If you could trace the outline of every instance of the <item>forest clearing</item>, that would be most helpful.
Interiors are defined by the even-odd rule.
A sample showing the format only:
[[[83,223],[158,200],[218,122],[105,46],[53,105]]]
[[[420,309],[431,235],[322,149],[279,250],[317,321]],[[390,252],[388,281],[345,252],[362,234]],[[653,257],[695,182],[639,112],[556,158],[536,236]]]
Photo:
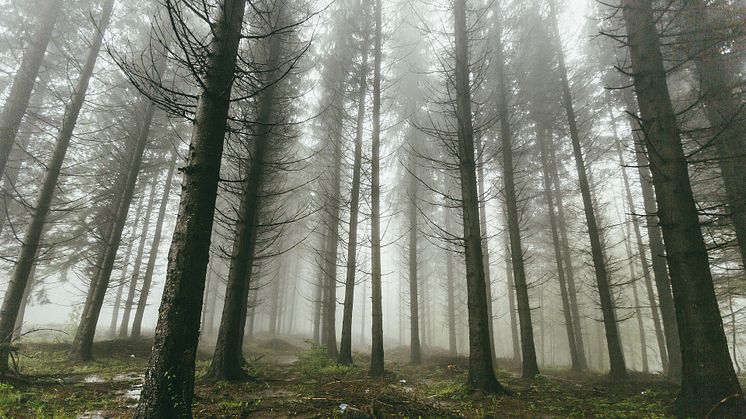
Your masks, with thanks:
[[[0,417],[156,419],[218,417],[746,418],[743,385],[746,339],[746,0],[0,0]]]

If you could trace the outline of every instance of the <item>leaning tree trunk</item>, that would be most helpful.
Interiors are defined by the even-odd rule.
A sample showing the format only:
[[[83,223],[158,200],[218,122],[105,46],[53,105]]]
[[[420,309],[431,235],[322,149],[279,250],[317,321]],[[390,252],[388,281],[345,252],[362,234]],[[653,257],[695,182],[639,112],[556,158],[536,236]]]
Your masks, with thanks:
[[[150,230],[150,224],[156,196],[156,188],[158,184],[159,173],[154,174],[146,207],[142,228],[140,232],[139,243],[135,257],[134,264],[128,287],[128,292],[125,300],[119,333],[119,337],[124,338],[128,336],[131,312],[138,284],[144,252],[148,234]]]
[[[99,316],[104,303],[114,265],[121,241],[122,235],[126,222],[149,135],[150,127],[155,111],[155,105],[143,97],[143,102],[146,102],[144,117],[138,129],[136,138],[127,149],[127,157],[131,156],[132,160],[128,162],[122,183],[121,196],[114,198],[112,202],[115,203],[114,219],[110,230],[107,235],[104,248],[92,280],[71,351],[73,357],[80,360],[87,361],[92,359],[92,347]],[[137,271],[133,271],[134,284],[139,273],[139,266]],[[152,198],[148,205],[148,215],[152,206]],[[126,324],[123,320],[123,329],[126,333]],[[140,239],[142,246],[145,237]],[[149,218],[144,224],[148,224]]]
[[[0,194],[0,233],[2,233],[6,222],[10,221],[14,215],[25,214],[25,209],[21,203],[14,201],[18,194],[16,190],[16,185],[22,168],[29,159],[28,150],[33,131],[32,116],[27,109],[24,124],[26,129],[17,134],[16,141],[16,147],[13,147],[9,160],[16,163],[5,167],[2,188]],[[30,108],[37,109],[42,106],[46,98],[48,90],[45,86],[39,84],[34,92],[31,101]]]
[[[367,33],[362,33],[363,39],[361,46],[362,59],[359,74],[358,107],[354,154],[349,226],[347,258],[342,330],[338,363],[345,365],[352,365],[352,328],[355,280],[357,269],[357,238],[360,192],[362,157],[362,143],[364,131],[365,115],[365,105],[367,94],[368,60],[368,38]]]
[[[478,199],[471,105],[471,88],[469,78],[469,52],[466,15],[466,0],[456,0],[453,7],[455,35],[455,78],[457,131],[458,135],[458,157],[463,216],[464,243],[465,247],[469,334],[469,347],[470,345],[468,383],[475,388],[490,393],[501,393],[505,390],[495,377],[490,350],[486,289],[481,242],[482,238],[479,222],[479,203]]]
[[[133,237],[129,244],[128,244],[124,259],[123,258],[124,263],[121,274],[120,281],[115,298],[109,332],[109,336],[115,337],[117,329],[119,310],[120,308],[124,285],[127,277],[131,254],[133,249],[135,237]],[[138,229],[141,215],[144,205],[144,193],[139,199],[135,214],[134,223],[132,228],[133,236],[135,236]]]
[[[583,155],[567,73],[562,46],[558,45],[557,51],[561,81],[563,102],[570,130],[570,134],[582,198],[586,222],[591,245],[591,251],[595,273],[597,287],[599,294],[610,362],[610,376],[614,379],[622,380],[627,378],[627,374],[620,336],[613,304],[607,270],[605,264],[602,245]],[[557,42],[561,42],[554,1],[550,0],[550,17],[553,22],[554,35]]]
[[[647,0],[623,0],[622,6],[641,121],[650,161],[671,281],[681,342],[682,374],[680,393],[676,403],[677,413],[682,416],[709,416],[713,408],[722,417],[746,417],[746,403],[732,364],[712,280],[707,252],[700,227],[697,209],[691,187],[686,156],[683,150],[675,113],[670,99],[663,59],[651,2]]]
[[[559,237],[557,222],[551,185],[551,175],[550,177],[547,137],[547,129],[543,126],[537,126],[537,141],[539,145],[542,167],[544,197],[547,204],[558,278],[564,318],[570,353],[572,369],[576,371],[582,370],[584,366],[581,363],[577,348],[577,339],[575,336],[575,328],[573,324],[572,313],[567,287],[564,266],[563,268],[562,250]]]
[[[641,306],[637,288],[637,282],[638,280],[630,242],[631,242],[631,236],[629,226],[625,226],[623,238],[630,277],[630,283],[633,293],[633,302],[640,340],[640,348],[642,363],[642,369],[645,374],[649,373],[649,361],[647,351],[647,345],[646,332],[644,325]],[[659,347],[662,355],[666,351],[665,344]],[[651,308],[658,309],[653,302],[655,300],[651,300]],[[620,219],[621,223],[625,223],[624,219]],[[661,330],[656,330],[657,334]],[[662,337],[662,333],[658,336]],[[632,207],[629,207],[631,212]],[[650,288],[652,289],[652,284]]]
[[[215,349],[208,373],[209,378],[216,380],[238,380],[246,378],[244,367],[243,347],[249,289],[252,282],[252,273],[256,259],[263,191],[267,182],[268,156],[272,149],[273,131],[277,122],[275,114],[277,110],[275,105],[279,68],[282,58],[282,33],[277,33],[269,38],[269,58],[267,65],[269,72],[265,74],[264,89],[257,104],[257,115],[256,132],[251,145],[252,149],[251,158],[246,160],[247,166],[245,170],[247,176],[242,193],[240,207],[237,215],[238,219],[235,229],[224,303]],[[274,315],[270,329],[274,329],[276,320]],[[279,21],[285,21],[280,10]],[[278,22],[277,27],[283,27]]]
[[[638,120],[630,114],[628,120],[633,134],[636,162],[640,181],[646,220],[646,229],[649,243],[653,273],[663,325],[668,357],[668,367],[666,373],[670,381],[676,384],[680,383],[681,377],[681,353],[678,328],[670,280],[665,255],[665,251],[658,218],[658,209],[648,160],[643,147],[644,138]],[[637,105],[632,93],[629,89],[624,92],[625,104],[628,112],[636,113]]]
[[[735,97],[734,88],[737,84],[732,71],[728,70],[724,57],[720,49],[721,40],[716,32],[715,24],[703,0],[681,0],[683,8],[682,16],[684,23],[682,30],[689,55],[693,60],[702,86],[702,96],[706,116],[714,129],[715,140],[719,156],[718,162],[730,211],[731,220],[735,229],[736,237],[742,261],[742,265],[746,265],[746,177],[742,171],[746,166],[746,126],[743,120],[745,102]]]
[[[507,211],[507,220],[509,235],[510,251],[516,291],[520,329],[522,356],[522,374],[525,379],[539,375],[539,370],[536,358],[531,312],[521,239],[520,224],[514,174],[512,135],[507,99],[507,85],[504,66],[505,65],[501,35],[498,33],[496,40],[497,94],[497,102],[499,118],[503,160],[504,204]]]
[[[71,100],[65,110],[63,122],[53,151],[51,159],[46,168],[38,195],[36,206],[32,213],[32,217],[22,243],[21,251],[5,295],[0,315],[0,371],[7,371],[9,351],[8,347],[21,302],[35,259],[48,213],[68,147],[79,115],[85,99],[87,90],[100,50],[104,33],[109,23],[115,0],[106,0],[87,57]]]
[[[382,50],[382,0],[375,0],[374,70],[373,85],[373,105],[372,114],[373,122],[371,168],[371,242],[372,268],[371,278],[372,290],[372,309],[371,362],[369,374],[374,377],[382,376],[384,371],[383,322],[381,280],[382,280],[381,255],[380,210],[380,143],[381,121],[380,117],[381,99],[381,72]]]
[[[20,67],[15,74],[8,97],[0,115],[0,175],[4,178],[6,167],[22,121],[27,109],[32,92],[57,20],[61,14],[64,2],[60,0],[51,0],[45,5],[30,45],[25,49]]]
[[[568,236],[568,229],[561,187],[556,154],[553,140],[550,135],[548,138],[550,157],[549,155],[550,173],[554,189],[554,193],[559,234],[564,265],[571,312],[579,364],[582,371],[588,369],[588,362],[585,353],[585,344],[582,331],[580,312],[578,301],[578,293],[575,281],[575,273]]]
[[[201,94],[197,104],[188,161],[185,168],[179,210],[169,256],[169,261],[153,347],[143,386],[142,394],[135,416],[139,418],[168,417],[191,417],[195,367],[195,358],[198,341],[200,316],[209,252],[225,133],[246,1],[242,0],[225,0],[220,3],[218,15],[214,23],[206,63]]]
[[[631,215],[631,221],[636,240],[638,255],[642,266],[643,276],[652,315],[654,330],[655,332],[662,365],[664,371],[669,371],[669,363],[668,354],[655,296],[650,273],[650,267],[645,252],[638,218],[635,214],[635,208],[628,177],[621,144],[617,134],[616,123],[610,109],[609,109],[618,160],[621,170],[625,190],[626,202],[628,210]],[[646,352],[643,354],[645,363],[647,366],[647,357]],[[647,351],[647,347],[643,346],[643,351]],[[639,309],[639,304],[636,303],[635,306]],[[634,291],[637,292],[635,286]]]
[[[161,198],[156,225],[144,276],[135,312],[130,336],[135,339],[140,337],[144,313],[149,295],[156,262],[157,261],[159,249],[165,217],[165,213],[167,208],[173,181],[173,175],[175,170],[178,157],[177,152],[172,152],[171,160],[164,186],[163,194]]]

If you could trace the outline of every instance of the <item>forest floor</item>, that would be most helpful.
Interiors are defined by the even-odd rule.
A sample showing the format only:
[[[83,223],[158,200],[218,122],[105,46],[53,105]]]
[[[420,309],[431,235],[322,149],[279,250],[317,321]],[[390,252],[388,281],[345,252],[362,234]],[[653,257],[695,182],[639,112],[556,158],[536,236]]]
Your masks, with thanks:
[[[367,376],[367,360],[361,355],[356,356],[356,366],[346,367],[330,362],[321,349],[302,342],[268,339],[247,347],[254,381],[239,383],[208,383],[200,379],[209,364],[209,353],[201,351],[198,357],[196,393],[193,409],[196,418],[223,417],[432,417],[560,418],[569,417],[616,418],[663,418],[677,391],[659,376],[635,374],[625,383],[611,383],[604,375],[545,369],[542,376],[532,380],[522,380],[516,371],[500,369],[497,376],[514,394],[498,396],[474,393],[465,386],[467,359],[434,354],[428,356],[424,365],[415,367],[407,364],[407,347],[387,351],[387,372],[384,378],[372,379]],[[21,378],[9,383],[0,383],[0,417],[41,417],[102,418],[131,416],[139,394],[150,345],[148,340],[114,340],[97,342],[95,349],[96,360],[89,363],[74,363],[68,359],[69,344],[63,343],[28,343],[21,345],[18,355]],[[509,367],[509,362],[501,360],[500,368]]]

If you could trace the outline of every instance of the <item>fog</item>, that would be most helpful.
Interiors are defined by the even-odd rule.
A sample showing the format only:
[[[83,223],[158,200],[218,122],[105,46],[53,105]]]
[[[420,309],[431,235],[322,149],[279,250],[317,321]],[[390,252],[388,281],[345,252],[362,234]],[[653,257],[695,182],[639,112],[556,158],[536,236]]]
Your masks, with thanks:
[[[650,391],[652,403],[670,415],[739,417],[746,409],[739,380],[744,359],[746,227],[746,54],[746,5],[743,1],[439,0],[158,0],[6,0],[0,8],[0,159],[2,198],[0,205],[0,293],[0,378],[66,373],[56,364],[31,360],[53,342],[57,356],[81,368],[123,351],[138,359],[126,370],[139,390],[130,406],[93,412],[101,416],[174,417],[237,415],[214,399],[201,414],[195,410],[211,382],[262,382],[262,364],[290,382],[295,367],[308,372],[309,353],[371,379],[396,381],[410,373],[436,374],[444,364],[468,390],[512,398],[511,387],[535,386],[540,375],[592,386],[595,380],[671,387]],[[508,415],[532,416],[528,409],[502,410],[482,401],[461,410],[425,403],[409,410],[382,403],[377,395],[369,402],[342,401],[341,414],[448,416]],[[330,405],[298,414],[328,416],[342,395],[313,392]],[[281,406],[255,410],[257,417],[295,415]],[[584,407],[582,415],[644,415]],[[68,411],[45,411],[47,415],[92,414],[71,404]],[[427,385],[425,380],[410,391],[428,401]],[[2,414],[27,415],[22,406]]]

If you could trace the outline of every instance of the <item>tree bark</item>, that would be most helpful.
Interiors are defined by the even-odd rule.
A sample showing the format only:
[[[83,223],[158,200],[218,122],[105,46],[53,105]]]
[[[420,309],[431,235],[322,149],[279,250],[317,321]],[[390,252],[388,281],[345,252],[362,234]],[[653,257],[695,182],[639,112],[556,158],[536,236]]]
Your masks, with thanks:
[[[44,173],[42,183],[38,193],[37,202],[23,240],[21,250],[0,311],[0,361],[0,371],[7,371],[9,351],[6,346],[10,341],[14,325],[17,318],[22,297],[26,288],[39,246],[44,227],[67,150],[81,109],[85,100],[87,90],[101,47],[103,35],[109,23],[115,0],[106,0],[83,67],[72,97],[65,110],[62,126],[58,134],[51,159]]]
[[[182,169],[184,174],[179,212],[169,254],[169,259],[163,295],[159,312],[153,348],[143,386],[142,395],[135,414],[135,418],[172,417],[191,417],[195,367],[195,358],[198,340],[200,315],[205,282],[223,146],[245,7],[245,0],[224,0],[219,3],[217,18],[214,23],[203,79],[203,87],[197,104],[187,166]]]
[[[357,238],[360,192],[362,157],[362,143],[364,131],[365,115],[365,106],[367,94],[368,60],[368,33],[362,33],[363,39],[361,46],[361,65],[359,73],[358,103],[356,131],[354,150],[354,154],[349,227],[347,257],[346,274],[342,329],[338,362],[344,365],[352,365],[352,330],[355,280],[357,269]]]
[[[458,156],[463,216],[463,224],[466,266],[468,319],[469,327],[469,344],[470,348],[468,382],[472,387],[488,393],[501,393],[505,390],[495,377],[490,349],[485,277],[481,242],[482,238],[479,222],[479,210],[471,106],[471,88],[469,80],[469,51],[466,15],[466,0],[455,0],[453,8],[454,14],[455,42],[455,74],[456,110],[458,141]]]
[[[0,174],[5,179],[6,166],[13,148],[19,128],[28,107],[32,92],[56,23],[62,11],[64,2],[60,0],[47,1],[43,10],[35,32],[32,37],[31,44],[25,49],[20,67],[15,74],[8,97],[0,115]]]
[[[622,380],[627,378],[627,372],[611,294],[607,269],[606,269],[602,246],[587,174],[574,109],[573,101],[568,79],[563,50],[560,43],[557,50],[562,91],[563,102],[570,130],[570,134],[582,198],[586,222],[591,245],[591,250],[596,279],[597,287],[599,294],[610,362],[610,375],[612,379]],[[557,19],[554,0],[550,0],[550,16],[552,20],[555,38],[559,44],[561,39]]]
[[[381,253],[380,209],[380,141],[381,123],[380,119],[381,103],[381,72],[382,50],[382,0],[375,0],[374,70],[373,81],[373,103],[372,114],[373,124],[372,137],[371,174],[371,239],[372,273],[371,277],[372,291],[372,309],[371,362],[369,375],[375,377],[383,376],[384,370],[383,323],[381,280],[382,282]]]
[[[177,153],[172,151],[171,162],[167,172],[163,194],[161,198],[157,220],[144,277],[139,296],[131,331],[131,338],[140,338],[144,312],[146,308],[155,267],[158,256],[164,222],[173,181],[173,175],[176,168],[176,164],[178,157]]]
[[[454,261],[452,245],[449,243],[446,249],[446,273],[447,311],[449,354],[452,356],[456,356],[458,352],[457,342],[455,288]],[[447,206],[444,208],[445,216],[445,228],[449,235],[452,231],[451,220],[451,208]]]
[[[684,416],[710,416],[710,410],[714,409],[719,417],[746,417],[746,404],[731,361],[712,280],[707,252],[700,228],[697,210],[691,187],[686,158],[683,149],[675,115],[669,94],[664,65],[651,2],[646,0],[623,0],[622,7],[631,59],[635,90],[638,100],[642,129],[649,154],[650,163],[671,281],[681,342],[682,366],[682,377],[680,393],[676,403],[677,414]]]
[[[480,227],[483,237],[482,241],[485,275],[487,306],[489,322],[490,346],[493,363],[495,366],[497,362],[497,357],[495,349],[494,322],[493,309],[492,286],[490,262],[489,238],[487,230],[486,198],[484,180],[484,165],[481,140],[481,137],[477,136],[476,141],[476,148],[478,151],[477,174],[478,180],[478,191],[480,199],[479,214],[480,212]]]

